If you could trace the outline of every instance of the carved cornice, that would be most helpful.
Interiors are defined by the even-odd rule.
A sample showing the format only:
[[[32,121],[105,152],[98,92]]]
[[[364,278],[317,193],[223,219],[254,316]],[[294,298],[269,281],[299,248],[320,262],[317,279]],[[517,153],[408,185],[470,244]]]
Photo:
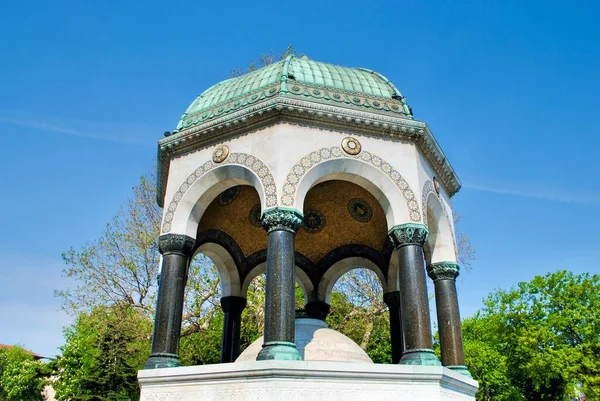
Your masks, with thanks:
[[[392,228],[388,234],[395,247],[398,248],[408,245],[417,245],[422,247],[426,243],[429,233],[427,228],[424,224],[410,223],[407,223],[399,225]]]
[[[391,140],[407,140],[415,143],[430,164],[436,175],[446,190],[449,196],[453,196],[459,190],[461,185],[459,180],[438,144],[425,123],[401,117],[379,112],[375,109],[367,111],[321,103],[316,98],[309,101],[296,98],[288,94],[279,94],[263,101],[259,101],[242,109],[194,126],[160,140],[158,148],[158,183],[157,198],[159,205],[163,206],[164,196],[170,161],[174,157],[246,134],[252,131],[284,121],[294,124],[310,125],[322,128]]]
[[[279,208],[272,208],[274,209],[269,209],[264,212],[262,219],[263,226],[268,233],[279,230],[289,231],[295,233],[301,226],[303,219],[303,215],[295,209]]]
[[[433,263],[426,268],[428,274],[431,279],[435,281],[442,280],[455,280],[459,274],[460,268],[456,262],[445,261],[443,262],[439,262]]]
[[[173,234],[166,234],[159,237],[159,250],[162,255],[173,254],[179,254],[189,258],[192,256],[194,248],[195,240],[187,235]]]

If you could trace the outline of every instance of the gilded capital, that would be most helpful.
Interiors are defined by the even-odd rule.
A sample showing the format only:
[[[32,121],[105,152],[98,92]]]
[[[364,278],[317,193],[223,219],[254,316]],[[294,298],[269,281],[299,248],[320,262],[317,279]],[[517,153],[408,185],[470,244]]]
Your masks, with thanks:
[[[269,233],[273,231],[282,230],[295,233],[301,226],[303,219],[303,215],[297,209],[279,208],[273,208],[265,211],[262,217],[262,224],[266,231]]]
[[[459,265],[455,262],[443,261],[445,262],[438,262],[430,264],[426,269],[429,277],[435,281],[440,280],[455,280],[458,275],[460,270]]]
[[[395,226],[389,231],[389,236],[394,246],[398,248],[408,245],[417,245],[422,247],[426,242],[429,234],[428,229],[425,225],[416,223],[407,223]]]
[[[159,237],[159,250],[162,255],[170,254],[173,253],[180,254],[187,257],[191,257],[193,253],[195,241],[194,239],[186,235],[174,234],[166,234]]]

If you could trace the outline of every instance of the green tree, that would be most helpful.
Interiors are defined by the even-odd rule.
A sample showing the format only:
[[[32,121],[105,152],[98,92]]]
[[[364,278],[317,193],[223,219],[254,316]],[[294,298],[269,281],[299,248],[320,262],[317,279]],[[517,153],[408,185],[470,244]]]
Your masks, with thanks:
[[[567,400],[574,394],[577,387],[581,386],[588,400],[600,400],[600,314],[596,313],[600,308],[600,275],[586,274],[576,275],[567,271],[560,271],[542,276],[537,276],[529,282],[523,282],[509,291],[496,291],[489,296],[480,315],[467,319],[463,328],[469,369],[484,383],[490,383],[490,388],[504,388],[501,394],[514,394],[510,388],[515,387],[525,400]],[[520,399],[516,398],[486,398],[491,399]],[[505,378],[509,380],[510,385],[506,385]]]
[[[65,330],[66,344],[61,348],[62,356],[57,359],[55,367],[57,378],[53,385],[56,391],[56,400],[138,400],[137,370],[141,369],[150,352],[150,339],[152,328],[152,321],[140,311],[128,305],[116,305],[108,307],[97,306],[90,312],[81,313],[73,325]]]
[[[42,393],[43,388],[47,382],[46,378],[50,372],[44,363],[35,360],[31,353],[18,346],[7,349],[0,347],[0,399],[6,401],[39,401],[43,400]]]
[[[508,370],[508,356],[502,352],[499,346],[501,340],[499,336],[498,321],[490,317],[484,318],[479,313],[474,316],[463,320],[462,324],[465,359],[470,372],[480,385],[476,400],[483,401],[519,401],[525,399],[520,390],[510,381]]]

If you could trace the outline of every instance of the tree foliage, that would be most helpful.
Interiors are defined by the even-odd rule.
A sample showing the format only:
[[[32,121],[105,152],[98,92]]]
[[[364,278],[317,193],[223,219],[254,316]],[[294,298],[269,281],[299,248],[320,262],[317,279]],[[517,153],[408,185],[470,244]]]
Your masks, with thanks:
[[[134,195],[106,227],[104,231],[98,239],[77,251],[72,248],[62,256],[66,266],[63,270],[63,276],[73,279],[77,283],[76,287],[55,292],[64,300],[63,306],[66,311],[76,315],[81,312],[88,312],[95,307],[105,305],[126,304],[141,310],[148,316],[153,316],[156,291],[156,275],[160,256],[156,241],[159,234],[161,211],[156,203],[153,177],[142,177],[139,184],[133,188]]]
[[[600,315],[594,312],[600,310],[600,276],[587,274],[576,275],[567,271],[560,271],[542,276],[537,276],[529,282],[519,283],[517,287],[507,291],[498,290],[489,296],[481,313],[466,321],[463,327],[467,362],[475,376],[483,385],[484,393],[490,392],[490,398],[484,398],[485,394],[479,396],[480,400],[513,399],[538,400],[568,400],[580,385],[588,400],[600,400]]]
[[[44,363],[35,360],[31,353],[18,346],[7,349],[0,347],[0,399],[6,401],[39,401],[43,400],[42,393],[43,388],[47,382],[46,378],[49,372]]]
[[[99,238],[77,250],[72,248],[62,255],[66,266],[63,270],[63,275],[76,283],[75,287],[56,291],[56,295],[63,299],[63,309],[76,316],[80,313],[89,312],[99,306],[126,305],[140,311],[149,318],[154,317],[157,289],[157,276],[160,258],[157,241],[160,231],[161,209],[156,205],[155,178],[151,175],[141,177],[138,185],[133,188],[133,196],[108,225]],[[189,270],[183,318],[183,337],[206,330],[212,318],[220,297],[220,286],[218,273],[210,260],[202,255],[195,257]]]
[[[391,361],[391,349],[389,331],[389,316],[387,307],[383,301],[383,290],[380,280],[373,271],[363,268],[348,271],[338,280],[333,289],[330,302],[331,310],[327,320],[330,327],[343,333],[353,340],[377,363],[387,363]]]
[[[63,354],[56,362],[56,371],[57,379],[54,383],[57,400],[133,400],[138,398],[137,371],[142,368],[150,352],[150,338],[152,330],[152,321],[140,311],[128,305],[116,305],[104,307],[98,306],[90,312],[81,313],[74,325],[65,330],[66,343],[61,349]]]
[[[464,319],[462,323],[465,359],[470,372],[479,383],[480,388],[476,400],[483,401],[518,401],[524,399],[520,390],[513,385],[508,375],[508,357],[498,346],[498,332],[493,319],[483,317],[478,313],[473,317]]]

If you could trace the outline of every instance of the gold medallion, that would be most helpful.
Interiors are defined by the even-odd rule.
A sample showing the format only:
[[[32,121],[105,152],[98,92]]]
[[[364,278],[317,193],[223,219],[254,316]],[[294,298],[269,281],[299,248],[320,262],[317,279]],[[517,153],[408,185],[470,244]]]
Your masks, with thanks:
[[[360,153],[362,148],[360,142],[356,139],[351,137],[347,137],[342,140],[342,149],[347,153],[351,155],[356,155]]]
[[[221,145],[214,151],[213,156],[213,162],[217,163],[221,163],[222,162],[227,158],[229,154],[229,150],[227,146],[225,145]]]

